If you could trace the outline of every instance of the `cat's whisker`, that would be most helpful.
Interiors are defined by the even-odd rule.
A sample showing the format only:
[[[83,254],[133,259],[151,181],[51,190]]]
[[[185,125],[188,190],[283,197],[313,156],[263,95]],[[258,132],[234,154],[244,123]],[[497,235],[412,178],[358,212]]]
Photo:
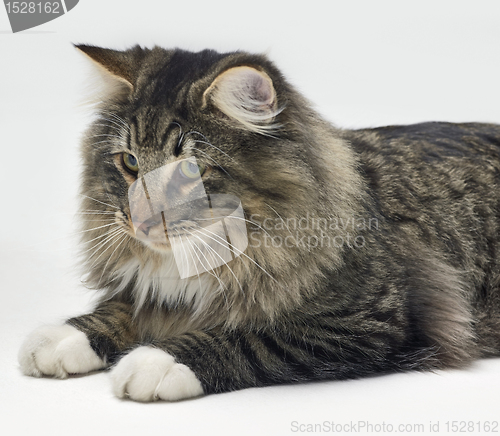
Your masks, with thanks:
[[[112,143],[108,140],[101,140],[103,141],[93,142],[92,145],[95,146],[99,144],[105,143],[105,145],[112,145]],[[98,150],[100,150],[106,146],[101,146],[96,148]]]
[[[125,139],[123,137],[111,134],[98,134],[96,135],[88,136],[88,139],[101,137],[112,138],[116,138],[122,141]]]
[[[219,288],[214,291],[215,293],[219,290],[221,291],[226,307],[229,307],[229,302],[226,294],[224,291],[228,289],[227,287],[222,281],[219,276],[216,275],[216,270],[210,263],[210,262],[203,252],[197,244],[192,244],[193,247],[198,250],[201,255],[205,258],[210,269],[205,271],[207,273],[213,277],[217,280],[219,284]],[[203,241],[202,242],[209,248],[211,248]],[[214,262],[215,262],[215,258],[211,255]]]
[[[180,148],[181,145],[184,139],[185,135],[183,131],[182,126],[177,122],[173,121],[169,124],[173,124],[178,126],[180,130],[179,135],[179,136],[176,148]]]
[[[80,195],[102,204],[116,209],[121,212],[121,208],[114,204],[113,201],[110,196],[108,191],[105,188],[105,192],[110,202],[113,203],[113,204],[106,203],[96,199],[92,197],[87,196],[83,194],[78,194]]]
[[[115,118],[113,119],[119,122],[117,123],[105,117],[101,116],[101,118],[108,121],[113,122],[117,125],[124,128],[129,132],[130,132],[130,127],[123,118],[112,112],[101,109],[99,113],[104,114],[111,116],[109,117]]]
[[[217,167],[218,167],[223,171],[231,178],[233,178],[216,160],[206,153],[198,148],[194,146],[191,148],[202,154],[215,163]]]
[[[219,276],[216,275],[216,270],[218,270],[221,268],[217,267],[213,267],[208,259],[200,248],[197,244],[192,245],[194,246],[204,258],[206,260],[207,264],[210,268],[210,270],[206,270],[206,272],[214,277],[218,282],[221,287],[222,290],[227,289],[227,287],[222,281]],[[211,249],[212,247],[209,246],[205,241],[201,240],[201,241],[207,248]],[[212,260],[215,265],[216,260],[211,252],[209,252],[212,258]],[[226,299],[227,302],[227,297],[224,295]]]
[[[118,239],[118,240],[114,242],[116,243],[119,241],[120,241],[113,251],[109,257],[108,261],[106,263],[99,279],[99,281],[97,286],[98,288],[100,284],[105,271],[106,271],[107,267],[113,256],[122,243],[130,236],[126,233],[123,233],[123,236],[121,240]]]
[[[96,252],[100,247],[100,246],[105,244],[107,241],[107,239],[113,236],[117,233],[119,229],[112,229],[107,232],[89,241],[86,242],[89,243],[101,238],[106,237],[106,239],[102,241],[96,243],[91,247],[82,253],[83,254],[84,254],[91,250],[96,249]],[[94,255],[94,251],[89,257],[90,258]]]
[[[197,267],[193,257],[191,253],[195,253],[194,254],[198,260],[198,261],[202,267],[203,265],[203,264],[200,259],[196,252],[197,251],[191,250],[189,252],[193,260],[195,269],[196,269],[196,274],[198,279],[199,285],[200,295],[203,291],[203,290],[201,286],[200,273]],[[189,240],[189,238],[185,238],[190,247],[193,248],[193,244]],[[206,268],[204,272],[203,270],[202,273],[207,272]],[[182,243],[182,236],[181,238],[181,245]]]
[[[232,247],[233,254],[238,254],[248,259],[252,262],[259,268],[274,281],[279,284],[279,282],[260,265],[253,259],[251,258],[232,244],[227,241],[227,240],[222,238],[218,235],[217,234],[212,232],[205,228],[202,229],[205,230],[212,234],[220,239],[220,244],[223,245],[222,243],[226,244],[231,247]],[[205,234],[200,230],[199,229],[200,233],[201,233],[210,238],[210,236]],[[233,250],[236,250],[240,253],[237,253]],[[211,238],[212,239],[216,242],[217,242],[215,239]]]
[[[105,233],[94,238],[90,240],[84,242],[84,244],[87,244],[103,237],[111,233],[117,229],[108,229]]]
[[[93,215],[97,216],[102,215],[115,215],[116,212],[108,211],[102,210],[104,211],[98,212],[85,212],[87,211],[73,213],[69,213],[66,215]]]
[[[234,277],[238,284],[242,293],[243,293],[243,288],[239,280],[233,270],[216,250],[208,244],[201,238],[192,232],[189,232],[191,231],[185,229],[188,233],[194,237],[195,237],[204,243],[213,253],[221,259],[223,263],[228,269]],[[221,246],[225,249],[226,248],[222,243],[218,241],[206,234],[202,233],[203,235],[208,237]],[[198,228],[197,231],[201,232]]]
[[[90,267],[91,270],[96,263],[112,246],[116,241],[116,240],[120,238],[120,232],[119,232],[113,236],[108,242],[108,245],[94,261]],[[90,258],[95,254],[97,253],[93,253],[93,254]]]
[[[234,216],[225,216],[224,219],[238,219],[248,223],[255,226],[260,229],[267,235],[271,238],[272,238],[271,234],[264,228],[260,225],[254,221],[242,217]]]
[[[184,137],[184,135],[182,127],[178,122],[173,121],[169,124],[173,124],[178,126],[180,130],[180,132],[179,137],[182,138]]]
[[[117,254],[117,258],[120,258],[123,252],[127,246],[128,245],[124,245],[122,248],[122,249],[118,255]],[[129,242],[132,238],[133,239],[127,232],[126,233],[129,237]]]
[[[242,217],[232,216],[213,216],[215,217],[205,218],[195,218],[188,220],[179,220],[180,222],[185,221],[212,221],[218,219],[238,219],[249,223],[259,228],[271,238],[272,238],[268,231],[257,223],[251,220],[246,219]]]
[[[191,246],[194,246],[206,260],[208,265],[211,269],[213,272],[206,270],[205,272],[209,274],[215,278],[218,282],[219,284],[219,288],[224,299],[225,306],[229,308],[229,302],[226,293],[223,291],[228,290],[228,289],[227,285],[221,280],[219,276],[216,275],[216,269],[212,267],[209,261],[198,246],[199,245],[195,244]],[[213,251],[211,247],[204,241],[200,241],[207,246],[207,248]],[[210,253],[210,254],[215,264],[216,259],[213,256],[211,252]],[[220,267],[217,267],[217,270],[221,271],[220,270]]]
[[[98,254],[100,250],[103,250],[95,260],[94,262],[95,262],[118,241],[121,237],[123,232],[119,231],[116,231],[116,232],[111,235],[110,235],[103,241],[99,243],[99,247],[98,247],[87,257],[90,261],[94,256]]]
[[[203,141],[194,139],[194,140],[196,143],[200,143],[208,145],[216,149],[230,159],[234,161],[234,158],[229,155],[218,147],[208,142]]]
[[[124,129],[123,126],[121,126],[117,127],[112,125],[106,124],[102,124],[99,123],[95,124],[92,125],[96,126],[100,126],[110,128],[117,132],[119,134],[121,134],[122,133]],[[115,123],[111,120],[106,119],[107,121]]]
[[[113,222],[116,220],[113,218],[105,218],[101,219],[86,219],[85,222]]]
[[[199,288],[201,294],[202,291],[202,289],[200,277],[197,266],[191,253],[190,251],[190,255],[193,261],[194,266],[196,271],[199,284]],[[181,247],[185,253],[186,252],[184,246],[182,242],[182,237],[177,229],[176,231],[181,241]],[[186,258],[187,260],[187,255]],[[188,242],[189,244],[189,241]]]
[[[106,188],[105,191],[105,192],[108,199],[113,205],[113,206],[121,211],[121,208],[116,205],[113,201],[108,191],[107,190]]]
[[[117,230],[113,230],[113,232],[107,235],[105,239],[101,241],[97,242],[90,248],[83,253],[81,254],[84,254],[91,250],[94,250],[88,256],[89,260],[96,255],[99,251],[101,249],[107,245],[114,237],[118,236],[119,232]]]
[[[116,129],[121,131],[126,130],[130,130],[130,128],[126,122],[121,118],[116,116],[116,115],[109,112],[105,113],[105,115],[110,115],[110,119],[103,115],[103,113],[101,110],[101,115],[97,121],[106,121],[113,124],[113,127],[108,124],[104,124],[105,127],[106,126],[112,127]]]
[[[107,282],[110,283],[111,283],[121,278],[121,276],[116,274],[116,272],[115,270],[112,274],[112,277],[114,274],[114,277]],[[124,251],[127,246],[128,245],[124,245],[121,250],[119,254],[118,253],[117,258],[121,258],[122,255]],[[130,235],[129,236],[131,239]]]
[[[271,206],[268,203],[264,202],[264,204],[272,210],[279,218],[290,234],[290,235],[294,236],[293,235],[288,226],[285,222],[284,220],[278,212]]]
[[[199,131],[191,130],[190,131],[186,133],[186,135],[195,134],[197,134],[202,137],[205,141],[209,142],[209,139],[204,135],[200,132]]]
[[[100,229],[106,227],[116,224],[115,222],[111,222],[111,223],[104,225],[96,227],[93,228],[80,231],[74,233],[74,235],[78,235],[79,234],[88,232]]]
[[[76,213],[79,214],[97,214],[95,215],[104,214],[113,214],[113,216],[116,212],[114,211],[98,210],[85,209],[78,212]]]
[[[234,158],[229,155],[221,149],[210,142],[208,140],[205,136],[200,133],[196,131],[191,131],[187,133],[186,132],[186,136],[192,133],[198,134],[202,136],[205,140],[201,140],[193,139],[193,141],[205,144],[211,147],[216,149],[220,152],[226,156],[230,159],[234,161]]]
[[[101,217],[99,214],[91,213],[81,213],[76,215],[80,215],[85,223],[90,222],[116,222],[116,218],[114,213],[112,214],[103,214]]]
[[[215,275],[210,271],[215,271],[215,269],[210,263],[210,262],[198,245],[190,241],[187,237],[186,240],[190,245],[192,247],[197,250],[202,255],[206,262],[208,269],[204,266],[203,262],[202,262],[199,257],[195,252],[195,254],[199,261],[201,265],[205,268],[205,272],[215,277]],[[215,257],[211,259],[215,260]]]
[[[118,207],[101,201],[83,194],[79,194],[79,195],[84,197],[95,201],[102,204],[110,207],[115,208],[121,211],[122,210]]]
[[[104,212],[105,211],[99,213],[89,212],[81,211],[83,212],[65,212],[50,214],[44,215],[46,214],[40,214],[40,218],[43,219],[53,218],[55,217],[66,216],[93,215],[98,216],[102,214],[103,215],[108,215],[108,213]],[[114,216],[115,212],[110,212],[109,215],[113,214]],[[108,217],[102,217],[105,218],[110,218]]]
[[[124,139],[116,135],[109,133],[98,133],[96,134],[87,136],[86,138],[88,139],[104,137],[108,138],[109,137],[113,138],[114,137],[121,139]]]

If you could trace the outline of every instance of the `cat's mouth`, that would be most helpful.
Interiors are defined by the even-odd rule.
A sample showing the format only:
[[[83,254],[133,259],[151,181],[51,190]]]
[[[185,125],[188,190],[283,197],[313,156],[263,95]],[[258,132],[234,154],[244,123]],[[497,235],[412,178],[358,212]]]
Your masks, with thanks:
[[[151,248],[156,251],[164,252],[168,252],[171,251],[171,245],[169,242],[165,243],[161,242],[149,242],[147,245]]]
[[[144,243],[148,247],[156,251],[163,252],[163,253],[171,250],[173,245],[176,246],[183,244],[189,243],[190,235],[182,226],[177,228],[171,224],[169,227],[161,213],[145,221],[135,229],[135,238]]]
[[[165,232],[162,228],[157,229],[153,229],[147,234],[138,229],[135,234],[136,239],[142,242],[148,247],[156,251],[165,252],[171,250],[171,243]],[[150,234],[153,233],[153,235]]]

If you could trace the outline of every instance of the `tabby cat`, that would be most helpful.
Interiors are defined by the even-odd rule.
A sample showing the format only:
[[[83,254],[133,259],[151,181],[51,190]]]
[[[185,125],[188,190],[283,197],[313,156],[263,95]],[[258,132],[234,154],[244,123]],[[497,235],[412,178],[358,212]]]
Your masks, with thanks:
[[[64,325],[41,327],[30,335],[22,346],[18,357],[23,374],[39,377],[44,375],[62,378],[110,367],[114,394],[138,401],[175,400],[252,387],[314,380],[355,378],[376,373],[461,367],[482,356],[500,356],[500,125],[432,123],[343,131],[326,122],[265,56],[237,52],[222,54],[209,50],[198,52],[135,47],[124,52],[79,44],[107,85],[96,104],[96,117],[83,141],[81,198],[83,262],[87,286],[99,290],[101,297],[93,312],[67,320]],[[202,223],[211,220],[225,231],[217,232]]]

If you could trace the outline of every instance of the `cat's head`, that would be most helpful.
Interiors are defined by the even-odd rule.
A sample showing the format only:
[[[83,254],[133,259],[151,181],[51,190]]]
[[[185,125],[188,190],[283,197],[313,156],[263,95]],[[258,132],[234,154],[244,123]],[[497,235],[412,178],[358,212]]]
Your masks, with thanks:
[[[178,253],[185,252],[184,262],[198,265],[195,271],[216,277],[220,286],[232,286],[229,282],[240,283],[245,274],[261,287],[265,281],[301,280],[290,275],[300,262],[308,266],[312,273],[319,274],[318,261],[304,258],[309,247],[283,243],[290,231],[286,220],[308,216],[345,215],[350,213],[351,193],[356,190],[357,180],[353,173],[353,158],[334,130],[312,111],[306,101],[290,86],[276,67],[264,56],[238,52],[222,54],[209,50],[196,53],[178,50],[132,48],[126,52],[80,45],[79,49],[91,59],[106,86],[99,90],[96,107],[97,119],[92,125],[83,144],[84,167],[82,188],[83,204],[82,212],[87,219],[85,241],[92,286],[113,286],[117,271],[132,258],[139,258],[141,264],[161,264],[163,257],[171,255],[175,240],[188,242],[177,246]],[[220,232],[202,225],[206,238],[196,247],[193,229],[204,220],[214,219],[214,210],[227,218]],[[226,225],[231,222],[239,222],[231,228],[239,234],[246,233],[239,243]],[[229,257],[223,264],[215,259],[225,256],[216,247],[228,249]],[[314,228],[301,230],[301,235],[314,234]],[[273,244],[272,238],[280,237],[281,245]],[[96,216],[103,220],[102,226],[95,225]],[[338,203],[332,210],[332,200]]]

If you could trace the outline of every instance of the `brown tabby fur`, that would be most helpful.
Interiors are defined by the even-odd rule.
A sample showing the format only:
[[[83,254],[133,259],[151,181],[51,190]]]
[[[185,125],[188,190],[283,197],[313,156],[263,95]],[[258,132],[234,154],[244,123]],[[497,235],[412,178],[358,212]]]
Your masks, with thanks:
[[[500,354],[500,202],[500,125],[431,123],[353,131],[337,129],[320,117],[266,57],[240,52],[221,54],[208,50],[198,53],[176,50],[133,48],[123,52],[87,46],[77,46],[99,66],[111,88],[98,98],[97,117],[83,142],[82,211],[97,211],[84,222],[84,260],[88,285],[102,291],[102,299],[93,313],[67,321],[87,334],[95,351],[111,365],[136,346],[148,343],[165,350],[193,370],[207,393],[280,383],[321,379],[338,379],[391,371],[464,366],[475,358]],[[241,200],[252,239],[244,255],[213,271],[217,278],[207,273],[163,286],[151,279],[164,268],[163,256],[134,238],[127,195],[128,187],[135,180],[114,157],[127,150],[135,154],[140,162],[139,177],[163,165],[194,155],[212,170],[203,178],[207,192],[233,194]],[[274,90],[265,109],[270,118],[252,125],[222,107],[215,82],[224,73],[241,66],[253,68],[270,79]],[[311,222],[311,217],[346,224],[322,231],[311,225],[296,230],[278,223]],[[95,249],[110,227],[96,228],[95,217],[108,220],[113,211],[112,228],[121,229],[117,237]],[[297,230],[305,243],[292,246],[265,246],[266,236],[282,240]],[[325,240],[351,240],[350,244],[310,246],[318,235]],[[275,224],[263,228],[265,218]],[[125,280],[125,268],[133,268]]]

